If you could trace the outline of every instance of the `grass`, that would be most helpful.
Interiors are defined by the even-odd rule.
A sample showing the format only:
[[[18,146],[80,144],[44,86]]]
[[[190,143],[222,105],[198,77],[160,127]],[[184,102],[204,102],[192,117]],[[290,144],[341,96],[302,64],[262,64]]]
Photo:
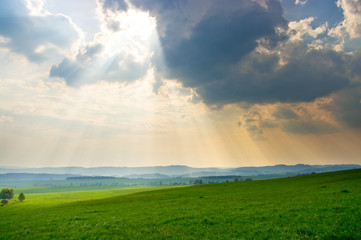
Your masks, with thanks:
[[[161,189],[165,187],[154,187],[144,186],[122,187],[110,187],[104,186],[100,187],[96,186],[86,186],[82,187],[78,186],[59,186],[57,187],[24,187],[14,188],[15,195],[16,194],[22,192],[26,194],[41,193],[55,193],[76,192],[105,191],[109,191],[117,193],[118,192],[120,193],[125,191],[126,192],[131,189],[133,190],[136,189],[142,190],[143,189]],[[81,192],[80,195],[82,194]]]
[[[271,180],[214,184],[167,189],[141,188],[59,193],[28,194],[24,203],[13,203],[7,206],[0,207],[0,239],[7,239],[361,239],[361,169]]]
[[[15,189],[15,194],[17,198],[19,192],[24,192],[26,196],[26,201],[22,202],[23,207],[29,206],[40,205],[58,205],[64,203],[79,201],[92,200],[124,195],[140,192],[147,191],[152,191],[160,189],[165,189],[168,187],[143,187],[119,188],[111,189],[103,190],[105,189],[100,190],[96,188],[90,188],[90,187],[83,189],[83,191],[79,188],[74,189],[74,186],[70,189],[61,187],[60,186],[58,190],[57,187],[31,187],[27,188],[21,188]],[[20,204],[16,199],[12,204]],[[66,193],[65,190],[72,190]],[[30,192],[32,194],[27,194]]]

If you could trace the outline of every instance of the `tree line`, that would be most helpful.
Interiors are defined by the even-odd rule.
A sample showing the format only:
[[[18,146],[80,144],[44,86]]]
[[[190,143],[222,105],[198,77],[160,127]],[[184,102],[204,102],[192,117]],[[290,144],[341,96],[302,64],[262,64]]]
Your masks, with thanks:
[[[14,190],[10,188],[4,188],[0,193],[1,204],[2,204],[1,206],[7,205],[8,204],[10,199],[14,198]],[[22,191],[18,196],[18,200],[21,202],[23,202],[25,199],[25,195]]]

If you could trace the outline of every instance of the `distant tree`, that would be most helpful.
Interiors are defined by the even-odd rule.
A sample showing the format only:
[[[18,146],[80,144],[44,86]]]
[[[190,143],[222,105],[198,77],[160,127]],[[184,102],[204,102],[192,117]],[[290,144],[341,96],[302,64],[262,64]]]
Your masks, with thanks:
[[[25,196],[23,192],[21,192],[18,197],[19,201],[22,202],[25,200]]]
[[[239,182],[239,180],[236,176],[236,178],[234,178],[234,182]]]
[[[1,201],[2,205],[7,205],[9,201],[8,199],[4,199]]]
[[[252,178],[247,178],[243,181],[252,181]]]
[[[10,199],[14,197],[14,193],[13,189],[8,188],[4,188],[0,193],[0,199]]]

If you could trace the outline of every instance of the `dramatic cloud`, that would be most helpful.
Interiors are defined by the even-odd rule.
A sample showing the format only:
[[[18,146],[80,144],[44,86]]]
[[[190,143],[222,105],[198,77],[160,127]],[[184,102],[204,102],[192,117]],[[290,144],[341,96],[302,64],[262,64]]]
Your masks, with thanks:
[[[31,61],[40,62],[58,55],[65,51],[69,51],[73,45],[79,38],[79,33],[68,17],[58,14],[51,14],[47,12],[41,13],[39,9],[42,5],[40,4],[28,4],[29,10],[23,1],[17,1],[5,0],[1,2],[0,13],[0,36],[6,39],[1,45],[11,49],[13,51],[24,55]]]
[[[326,134],[338,132],[339,128],[329,121],[318,109],[311,105],[306,107],[298,106],[298,104],[292,104],[292,107],[282,104],[277,104],[274,110],[270,112],[270,106],[265,106],[259,105],[257,110],[251,110],[242,116],[242,119],[245,123],[245,129],[253,140],[267,140],[267,138],[263,136],[265,130],[270,129],[278,128],[287,133],[304,135],[311,134]],[[309,110],[313,110],[312,114]]]
[[[346,126],[354,128],[361,128],[361,88],[356,88],[352,89],[347,89],[337,93],[333,95],[332,101],[328,103],[323,105],[322,107],[328,110],[334,114],[338,120],[345,124]]]
[[[246,68],[241,71],[227,72],[227,78],[212,82],[198,88],[206,103],[213,104],[223,104],[243,101],[256,103],[265,102],[291,102],[312,101],[319,97],[325,96],[346,86],[349,81],[345,75],[343,57],[334,52],[330,51],[311,51],[306,53],[301,52],[289,59],[288,63],[282,66],[275,66],[279,59],[275,56],[267,56],[257,53],[246,60],[246,64],[241,66]]]
[[[350,88],[346,88],[336,93],[331,96],[331,101],[326,103],[321,106],[329,111],[334,114],[337,119],[344,124],[349,127],[356,128],[361,128],[361,67],[361,48],[358,48],[353,54],[349,65],[349,69],[350,77],[352,80],[352,84]]]
[[[148,12],[157,19],[157,30],[162,50],[161,54],[156,52],[153,58],[153,63],[156,67],[160,78],[177,79],[184,87],[193,89],[204,103],[217,109],[228,104],[265,105],[276,108],[273,112],[267,112],[265,107],[260,111],[251,110],[248,114],[244,114],[237,123],[238,127],[244,128],[253,140],[266,140],[266,129],[277,128],[285,132],[295,134],[327,134],[339,131],[339,120],[351,126],[351,119],[356,118],[359,110],[356,105],[351,104],[353,110],[347,113],[337,110],[337,106],[344,109],[341,102],[334,97],[330,97],[332,104],[328,102],[328,111],[324,113],[325,107],[313,106],[303,112],[294,107],[298,104],[315,102],[319,99],[334,96],[351,86],[359,86],[360,72],[359,67],[361,62],[358,54],[345,53],[340,46],[344,43],[335,32],[343,30],[356,38],[358,9],[356,1],[338,1],[337,5],[343,9],[344,19],[338,16],[325,21],[327,16],[309,16],[288,22],[284,17],[283,9],[278,1],[186,1],[166,1],[132,0],[131,5]],[[308,1],[295,1],[294,4],[308,9],[316,4],[319,10],[322,6],[313,2],[311,7]],[[326,9],[334,11],[338,7],[334,4],[327,4]],[[293,109],[282,105],[293,103]],[[158,89],[161,81],[157,81]],[[351,4],[355,9],[351,10]]]
[[[184,86],[195,89],[207,105],[221,105],[242,102],[256,103],[269,102],[293,102],[312,101],[320,97],[326,96],[347,86],[349,82],[345,69],[345,55],[331,50],[310,50],[302,44],[294,44],[288,43],[289,34],[300,34],[298,41],[302,41],[302,35],[307,35],[315,38],[320,34],[325,32],[326,25],[313,29],[310,25],[314,18],[309,18],[303,21],[291,25],[295,30],[287,34],[287,22],[283,17],[282,7],[278,1],[267,1],[263,4],[249,1],[210,1],[206,3],[201,1],[156,1],[152,4],[148,1],[134,0],[135,6],[148,10],[157,18],[157,27],[159,34],[166,67],[162,66],[158,68],[167,78],[178,79]],[[184,19],[179,14],[194,16],[195,8],[199,11],[198,17]],[[285,61],[284,55],[288,56]]]
[[[337,40],[339,44],[334,47],[338,51],[344,51],[345,48],[348,51],[352,51],[360,46],[361,28],[361,2],[357,0],[338,0],[337,5],[343,14],[343,20],[341,21],[332,28],[330,28],[328,32],[328,36]]]
[[[344,21],[340,24],[340,28],[344,28],[351,38],[356,38],[361,37],[361,2],[357,0],[337,0],[337,5],[343,9],[344,15]]]
[[[155,23],[147,13],[138,11],[133,8],[129,8],[125,1],[106,0],[108,1],[98,1],[98,11],[101,24],[101,31],[96,34],[94,39],[83,47],[79,48],[76,57],[69,56],[64,58],[61,62],[51,67],[49,76],[63,78],[69,86],[79,86],[85,84],[92,84],[102,80],[109,81],[130,82],[139,79],[145,75],[149,69],[150,65],[150,59],[153,53],[152,44],[154,43],[155,27]]]
[[[121,24],[121,20],[118,16],[118,12],[123,12],[128,10],[128,4],[123,0],[100,0],[98,1],[99,3],[102,11],[103,18],[106,23],[106,26],[113,31],[119,31],[120,29]]]
[[[154,165],[187,164],[195,166],[225,166],[309,163],[344,163],[349,160],[360,164],[361,146],[361,61],[360,0],[323,1],[309,0],[83,0],[76,1],[32,0],[2,0],[0,6],[0,149],[4,164],[47,165],[51,159],[54,165]]]

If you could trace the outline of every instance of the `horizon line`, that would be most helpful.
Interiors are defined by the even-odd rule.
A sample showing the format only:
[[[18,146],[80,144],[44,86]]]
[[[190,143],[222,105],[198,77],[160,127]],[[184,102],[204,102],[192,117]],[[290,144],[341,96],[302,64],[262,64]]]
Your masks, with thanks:
[[[30,167],[8,166],[0,166],[0,168],[13,169],[30,169],[51,168],[83,168],[87,169],[96,168],[142,168],[163,167],[185,167],[202,169],[203,168],[215,168],[222,169],[237,168],[258,167],[263,167],[284,166],[295,166],[299,165],[312,166],[326,166],[347,165],[356,165],[361,167],[361,163],[359,164],[353,163],[331,164],[310,164],[299,163],[295,164],[281,164],[269,165],[253,166],[249,166],[227,167],[194,167],[186,165],[177,164],[173,165],[165,165],[143,166],[95,166],[91,167],[77,166],[52,166],[34,167]]]

